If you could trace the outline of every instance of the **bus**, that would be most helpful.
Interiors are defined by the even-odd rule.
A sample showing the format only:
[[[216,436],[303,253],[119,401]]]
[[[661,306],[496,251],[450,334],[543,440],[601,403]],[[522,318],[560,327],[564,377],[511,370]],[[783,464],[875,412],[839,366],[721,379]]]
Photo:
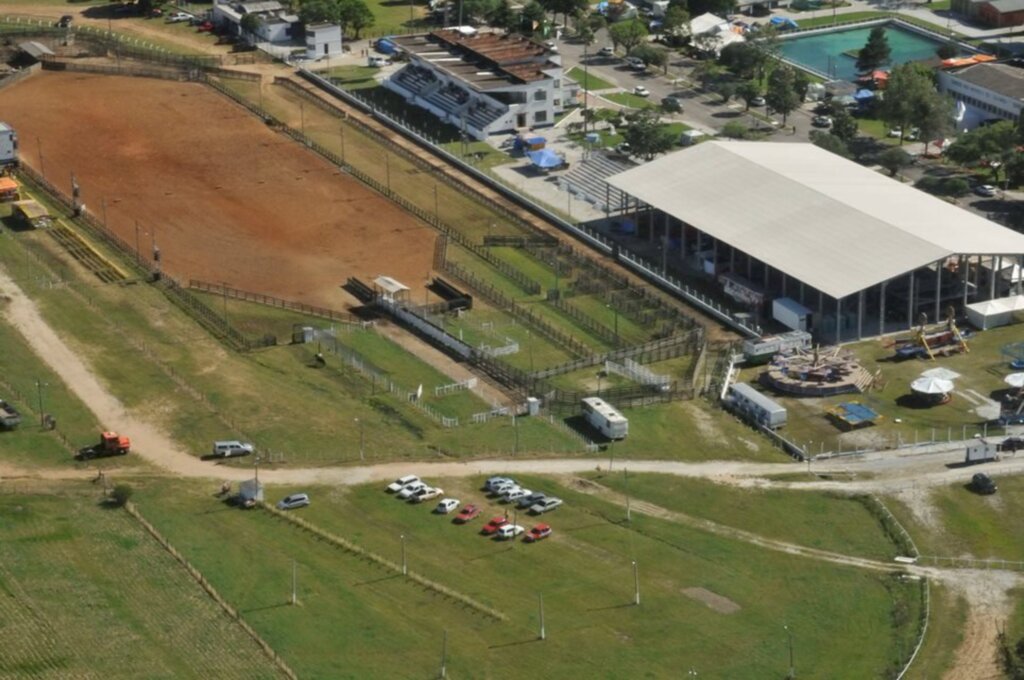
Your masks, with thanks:
[[[599,397],[587,397],[582,400],[582,409],[587,422],[609,439],[616,440],[624,439],[628,433],[628,419],[622,415],[619,411]]]

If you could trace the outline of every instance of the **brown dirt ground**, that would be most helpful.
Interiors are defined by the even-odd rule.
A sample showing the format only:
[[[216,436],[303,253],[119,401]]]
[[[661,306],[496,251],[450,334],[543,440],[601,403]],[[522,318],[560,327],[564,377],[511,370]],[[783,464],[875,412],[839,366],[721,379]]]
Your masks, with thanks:
[[[352,300],[339,287],[350,275],[366,280],[385,273],[420,291],[431,270],[435,231],[287,138],[272,131],[247,112],[203,85],[146,79],[45,72],[0,91],[3,118],[19,132],[22,159],[70,194],[70,173],[75,172],[87,209],[102,220],[104,211],[110,228],[148,257],[153,239],[161,250],[163,269],[176,278],[223,282],[239,288],[337,308]]]

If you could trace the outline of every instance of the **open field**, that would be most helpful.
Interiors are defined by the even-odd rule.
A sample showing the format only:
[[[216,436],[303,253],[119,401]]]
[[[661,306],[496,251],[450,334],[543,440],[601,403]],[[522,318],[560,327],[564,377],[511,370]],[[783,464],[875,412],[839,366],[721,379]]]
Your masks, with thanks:
[[[0,674],[5,677],[76,678],[124,677],[253,678],[282,677],[253,640],[218,607],[188,574],[126,511],[100,508],[97,489],[72,488],[70,482],[52,491],[11,493],[10,488],[0,498],[0,618]]]
[[[436,232],[284,137],[275,134],[253,117],[204,86],[143,79],[44,73],[4,90],[0,97],[7,119],[25,138],[39,141],[23,150],[23,159],[64,187],[72,171],[82,187],[83,201],[115,232],[148,256],[154,244],[160,248],[163,268],[176,277],[200,279],[336,307],[343,306],[348,297],[338,289],[349,275],[367,279],[386,272],[417,289],[430,269]],[[76,120],[91,134],[69,136],[64,103],[74,99]]]
[[[397,563],[404,533],[410,570],[450,587],[507,615],[503,624],[405,582],[400,576],[334,547],[264,512],[220,511],[214,521],[197,524],[189,518],[216,510],[220,505],[201,490],[170,482],[153,482],[137,495],[139,508],[176,543],[302,676],[337,675],[341,658],[350,676],[403,674],[410,666],[430,675],[438,662],[442,632],[448,630],[448,671],[454,677],[500,677],[537,671],[558,678],[582,674],[617,679],[643,668],[653,677],[677,676],[681,667],[712,677],[782,677],[788,664],[783,623],[789,622],[798,641],[797,668],[802,677],[864,678],[881,676],[896,654],[891,610],[913,621],[917,588],[894,579],[753,548],[656,519],[635,515],[632,529],[616,521],[621,512],[600,499],[537,478],[523,481],[564,494],[567,504],[549,517],[556,535],[539,545],[499,544],[476,535],[482,520],[458,528],[426,507],[400,503],[376,486],[347,489],[312,488],[313,505],[297,516]],[[467,502],[483,501],[474,480],[433,480]],[[288,595],[291,559],[298,562],[300,608],[280,607]],[[544,594],[547,640],[537,643],[537,592]],[[642,604],[633,608],[632,559],[639,564]],[[272,489],[267,499],[272,501],[294,489]],[[500,514],[499,506],[487,502],[489,514]]]
[[[882,386],[863,394],[849,394],[825,398],[798,398],[782,397],[778,399],[789,411],[789,421],[781,433],[798,443],[807,443],[809,452],[851,450],[856,446],[893,446],[899,441],[906,443],[931,440],[934,435],[937,440],[955,439],[991,431],[996,439],[1002,437],[1002,428],[984,428],[985,418],[977,410],[1007,389],[1002,377],[1012,372],[999,351],[1004,344],[1019,340],[1020,330],[1011,326],[977,333],[969,339],[970,353],[938,358],[934,361],[912,359],[899,362],[889,360],[893,353],[882,341],[872,340],[848,346],[870,372],[881,371]],[[906,401],[911,392],[908,385],[923,372],[936,367],[945,367],[962,375],[955,380],[956,388],[949,403],[929,408],[920,408]],[[874,426],[842,434],[825,415],[825,408],[843,401],[861,401],[884,416]],[[755,382],[762,367],[743,368],[739,381]]]

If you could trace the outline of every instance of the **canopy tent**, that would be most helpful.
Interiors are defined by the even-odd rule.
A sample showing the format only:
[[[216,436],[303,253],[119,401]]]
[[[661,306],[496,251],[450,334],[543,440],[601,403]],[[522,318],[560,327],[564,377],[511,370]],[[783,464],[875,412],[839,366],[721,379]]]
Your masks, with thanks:
[[[797,22],[791,18],[775,16],[770,19],[770,24],[780,28],[797,28],[798,26]]]
[[[961,377],[959,373],[944,367],[937,367],[925,371],[921,373],[920,377],[925,378],[934,378],[942,380],[947,380],[951,381]]]
[[[1024,388],[1024,372],[1016,372],[1008,375],[1004,377],[1004,381],[1008,386],[1020,389],[1020,388]]]
[[[853,98],[859,103],[864,103],[869,101],[875,98],[875,92],[871,90],[865,89],[861,89],[854,92]]]
[[[968,320],[972,325],[981,330],[1012,324],[1024,313],[1024,295],[1018,295],[979,302],[966,305],[965,309]]]
[[[920,377],[911,383],[911,390],[919,394],[934,395],[942,395],[947,394],[954,389],[954,383],[950,380],[928,377]]]
[[[545,148],[538,151],[530,151],[526,154],[533,166],[542,169],[551,169],[559,167],[565,163],[564,158],[560,156],[553,151]]]

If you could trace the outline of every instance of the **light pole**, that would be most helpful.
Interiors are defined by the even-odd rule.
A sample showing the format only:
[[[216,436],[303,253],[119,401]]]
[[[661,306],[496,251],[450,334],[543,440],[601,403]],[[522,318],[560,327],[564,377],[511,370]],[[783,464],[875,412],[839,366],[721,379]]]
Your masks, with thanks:
[[[640,594],[638,574],[638,566],[635,560],[632,563],[633,569],[635,590],[634,605],[636,606],[640,606]]]
[[[291,605],[297,605],[297,565],[295,560],[293,558],[292,588]]]
[[[365,450],[364,423],[358,418],[354,419],[357,424],[359,428],[359,447],[360,461],[363,462],[365,461]]]
[[[40,423],[41,427],[45,427],[45,417],[43,401],[43,387],[48,386],[48,384],[37,379],[35,383],[37,387],[39,411],[40,415]]]
[[[40,174],[45,178],[45,172],[44,159],[42,147],[41,142],[41,138],[37,135],[37,142]]]
[[[586,136],[587,132],[589,84],[588,67],[588,53],[589,43],[585,42],[584,46],[583,61],[584,70],[583,93],[583,105],[582,114],[584,126],[583,127],[584,139]]]
[[[789,665],[789,670],[787,678],[791,680],[796,677],[795,672],[793,641],[793,637],[792,632],[786,624],[784,627],[788,637]]]
[[[542,593],[538,593],[539,606],[540,628],[540,632],[539,639],[542,641],[546,639],[546,634],[544,617],[544,613],[543,598]]]
[[[402,574],[407,576],[407,564],[406,557],[405,538],[404,534],[400,534],[401,546],[402,573]]]

